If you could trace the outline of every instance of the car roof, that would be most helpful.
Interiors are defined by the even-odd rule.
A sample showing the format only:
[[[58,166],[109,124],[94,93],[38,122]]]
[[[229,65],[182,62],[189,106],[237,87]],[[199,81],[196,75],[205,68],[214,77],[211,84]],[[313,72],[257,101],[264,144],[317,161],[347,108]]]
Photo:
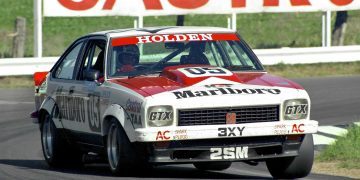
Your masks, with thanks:
[[[217,27],[204,27],[184,26],[163,26],[159,27],[152,27],[138,28],[120,29],[104,31],[92,33],[89,35],[105,35],[111,37],[117,37],[136,36],[140,35],[161,34],[170,34],[191,33],[236,33],[234,32],[236,31],[225,28]]]

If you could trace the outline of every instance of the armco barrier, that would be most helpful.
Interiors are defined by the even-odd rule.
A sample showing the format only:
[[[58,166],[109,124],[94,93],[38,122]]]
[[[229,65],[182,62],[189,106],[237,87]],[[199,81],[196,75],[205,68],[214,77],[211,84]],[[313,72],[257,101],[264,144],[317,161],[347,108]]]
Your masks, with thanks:
[[[304,64],[326,62],[347,62],[356,61],[360,60],[360,46],[339,46],[337,47],[323,47],[301,48],[291,48],[269,49],[258,49],[254,51],[264,65],[272,65],[280,63],[289,64]],[[32,75],[35,71],[49,71],[58,58],[59,57],[46,57],[42,58],[14,58],[0,59],[0,76],[28,75]]]

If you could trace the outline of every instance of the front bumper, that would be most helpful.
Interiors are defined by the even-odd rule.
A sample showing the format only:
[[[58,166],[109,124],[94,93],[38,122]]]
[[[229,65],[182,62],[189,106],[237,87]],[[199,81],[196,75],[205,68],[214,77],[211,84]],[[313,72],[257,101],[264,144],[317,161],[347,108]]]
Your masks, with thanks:
[[[227,138],[250,137],[269,136],[290,135],[309,134],[316,133],[318,126],[318,122],[313,120],[291,120],[287,121],[269,122],[256,123],[252,123],[224,125],[212,125],[190,126],[163,127],[141,128],[135,130],[136,142],[152,142],[167,141],[186,140],[209,139],[223,139]]]
[[[255,137],[245,137],[222,139],[191,140],[169,141],[162,142],[144,143],[148,145],[148,159],[150,163],[164,164],[179,163],[210,162],[221,162],[228,161],[232,162],[237,161],[261,161],[270,158],[293,157],[298,155],[298,150],[305,136],[306,135],[289,135],[287,136],[277,136]]]

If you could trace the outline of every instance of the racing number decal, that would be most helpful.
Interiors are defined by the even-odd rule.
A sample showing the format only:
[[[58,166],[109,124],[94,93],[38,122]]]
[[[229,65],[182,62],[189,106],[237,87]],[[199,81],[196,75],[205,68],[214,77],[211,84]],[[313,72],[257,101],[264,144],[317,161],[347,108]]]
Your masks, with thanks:
[[[213,76],[231,76],[232,74],[232,72],[226,69],[218,67],[191,67],[187,68],[179,68],[178,70],[184,74],[188,77],[196,77]]]
[[[100,112],[100,98],[99,96],[89,95],[89,98],[87,104],[87,111],[89,126],[91,130],[92,131],[97,132],[101,132]]]

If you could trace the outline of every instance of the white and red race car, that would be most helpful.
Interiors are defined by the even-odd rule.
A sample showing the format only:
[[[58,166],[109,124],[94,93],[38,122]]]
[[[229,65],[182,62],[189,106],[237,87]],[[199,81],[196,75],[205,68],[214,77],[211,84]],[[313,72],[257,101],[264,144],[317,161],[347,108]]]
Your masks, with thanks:
[[[68,163],[80,163],[90,155],[107,159],[113,173],[122,173],[132,165],[141,166],[151,164],[193,163],[196,168],[203,170],[222,170],[230,167],[232,162],[239,161],[254,164],[260,161],[265,161],[272,176],[279,178],[293,178],[304,177],[311,171],[314,150],[312,136],[317,130],[318,122],[310,119],[310,100],[306,91],[299,85],[289,80],[268,74],[249,47],[236,32],[222,28],[198,27],[156,27],[152,28],[115,30],[93,33],[78,39],[68,48],[49,72],[39,72],[34,75],[36,87],[36,111],[32,114],[35,122],[40,123],[41,139],[44,157],[50,166],[70,165]]]

